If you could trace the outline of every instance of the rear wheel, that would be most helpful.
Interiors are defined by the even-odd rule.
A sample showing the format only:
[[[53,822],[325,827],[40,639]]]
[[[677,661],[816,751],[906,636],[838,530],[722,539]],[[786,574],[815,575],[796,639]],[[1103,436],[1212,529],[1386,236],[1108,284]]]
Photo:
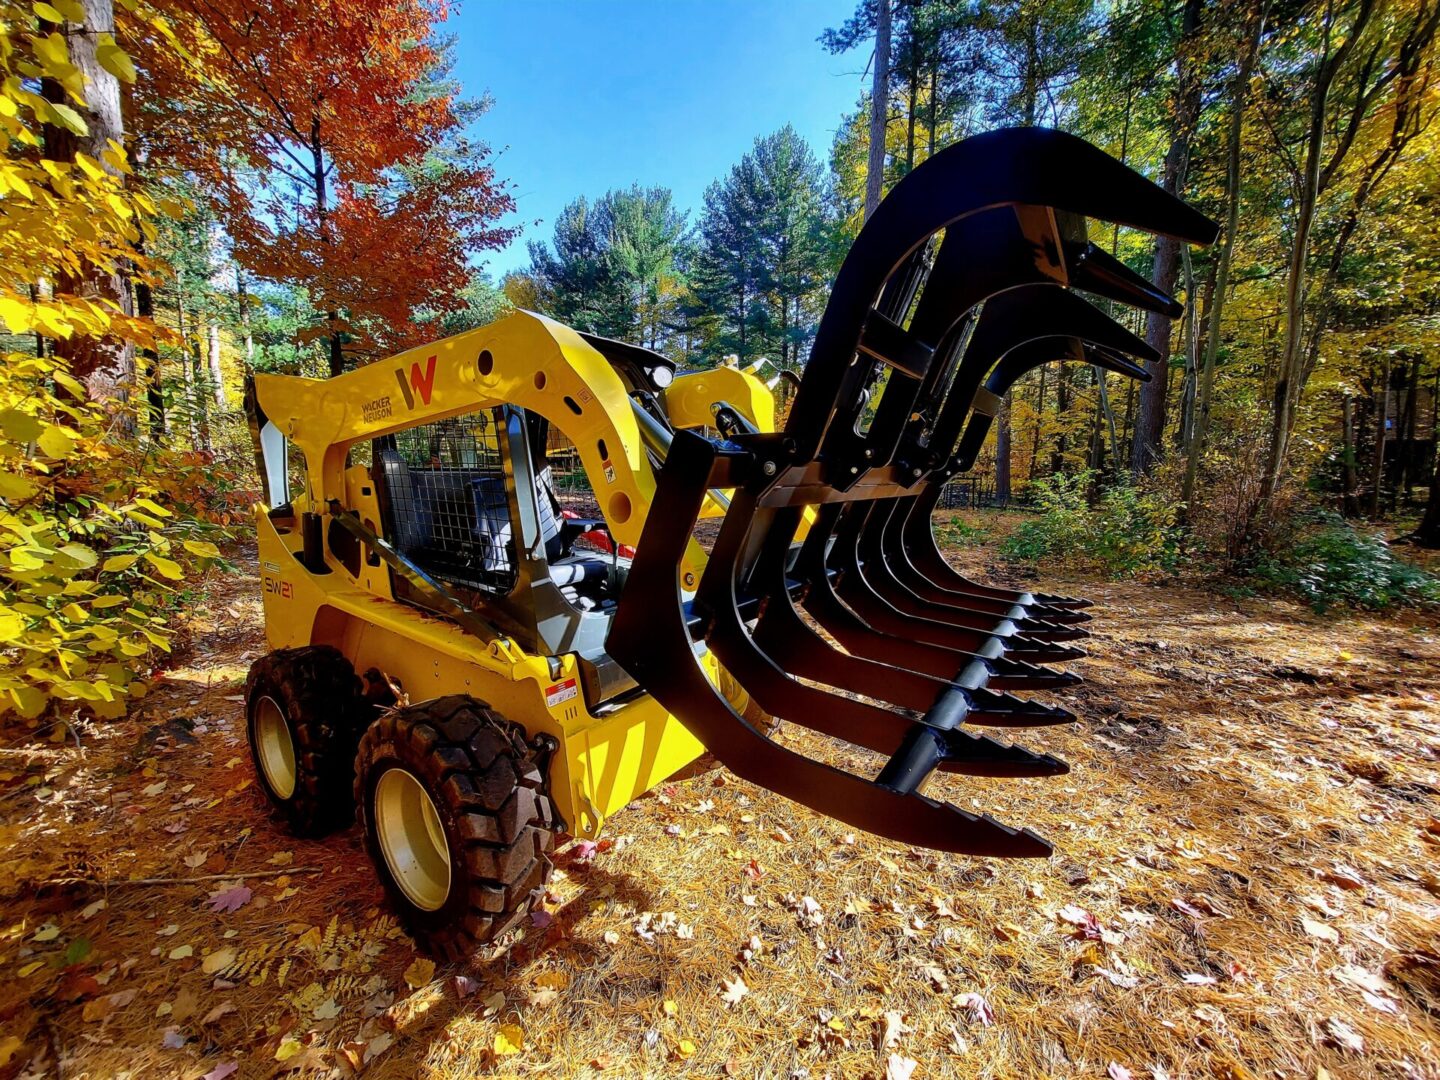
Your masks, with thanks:
[[[368,729],[357,750],[355,794],[368,848],[382,882],[404,925],[424,948],[448,960],[463,961],[519,923],[540,902],[552,869],[555,817],[540,768],[541,751],[526,741],[524,730],[471,697],[451,696],[387,712]]]
[[[296,835],[317,837],[349,824],[353,817],[353,776],[354,750],[363,713],[359,682],[349,661],[331,646],[310,646],[276,651],[255,662],[248,675],[246,685],[247,734],[261,787]]]

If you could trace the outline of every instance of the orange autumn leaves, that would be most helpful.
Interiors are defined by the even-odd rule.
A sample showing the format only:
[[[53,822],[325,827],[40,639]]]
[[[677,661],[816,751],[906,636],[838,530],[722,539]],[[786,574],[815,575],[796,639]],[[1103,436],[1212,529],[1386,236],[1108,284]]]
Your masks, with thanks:
[[[468,114],[447,77],[448,61],[432,30],[446,15],[445,5],[422,0],[322,0],[306,5],[272,5],[250,0],[177,0],[173,14],[188,48],[141,56],[153,82],[137,121],[137,136],[155,161],[196,178],[233,240],[235,258],[255,277],[302,286],[317,311],[336,313],[330,322],[362,356],[371,347],[399,348],[423,336],[412,319],[417,310],[457,308],[470,253],[506,243],[511,233],[495,224],[514,204],[487,160],[489,151],[462,136]]]

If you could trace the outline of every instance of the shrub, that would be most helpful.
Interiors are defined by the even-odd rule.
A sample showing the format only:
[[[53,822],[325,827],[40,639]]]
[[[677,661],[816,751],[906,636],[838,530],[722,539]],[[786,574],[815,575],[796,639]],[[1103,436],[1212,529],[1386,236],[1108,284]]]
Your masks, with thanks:
[[[1440,579],[1395,556],[1379,534],[1356,528],[1331,511],[1314,511],[1299,520],[1293,537],[1258,559],[1250,574],[1261,585],[1293,592],[1304,598],[1319,613],[1338,605],[1380,610],[1398,605],[1440,603]]]
[[[1001,548],[1007,558],[1030,562],[1059,559],[1094,568],[1113,576],[1129,576],[1175,569],[1182,531],[1176,525],[1176,503],[1158,492],[1119,483],[1103,490],[1092,506],[1089,495],[1096,481],[1094,472],[1084,471],[1071,475],[1058,474],[1035,482],[1031,489],[1040,513],[1015,529]]]

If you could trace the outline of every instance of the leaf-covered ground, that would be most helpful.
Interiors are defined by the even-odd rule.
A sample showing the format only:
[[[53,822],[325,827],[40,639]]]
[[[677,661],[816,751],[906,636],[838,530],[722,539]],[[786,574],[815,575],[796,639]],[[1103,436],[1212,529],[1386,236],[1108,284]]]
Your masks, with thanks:
[[[130,719],[68,730],[0,732],[0,973],[0,1076],[258,1077],[305,1070],[372,1077],[503,1075],[823,1077],[1440,1077],[1440,634],[1415,620],[1315,615],[1283,601],[1231,601],[1173,586],[1058,582],[1099,602],[1085,684],[1063,697],[1082,717],[1075,727],[1020,733],[1022,742],[1069,759],[1075,771],[1056,780],[936,783],[952,799],[1053,838],[1058,854],[1046,863],[990,862],[936,855],[876,841],[718,772],[674,782],[612,819],[604,844],[562,852],[547,909],[514,947],[471,972],[431,967],[392,922],[354,830],[322,843],[292,840],[266,811],[247,758],[239,693],[247,667],[263,650],[257,591],[244,575],[212,582],[209,602],[192,612],[190,649]],[[874,764],[787,727],[782,739],[869,771]]]

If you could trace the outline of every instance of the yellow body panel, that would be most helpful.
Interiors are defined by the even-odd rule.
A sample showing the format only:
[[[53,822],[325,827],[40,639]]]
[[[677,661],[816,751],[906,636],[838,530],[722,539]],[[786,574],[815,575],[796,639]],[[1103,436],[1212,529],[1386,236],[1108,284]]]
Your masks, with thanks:
[[[550,787],[557,809],[573,834],[594,837],[607,817],[697,758],[705,749],[678,720],[645,694],[593,716],[586,708],[575,657],[529,655],[505,636],[487,645],[444,619],[394,600],[388,568],[362,559],[354,576],[327,550],[328,574],[311,574],[300,560],[302,544],[296,519],[272,520],[269,506],[259,505],[256,514],[268,643],[274,649],[314,644],[333,644],[363,673],[374,667],[399,684],[413,703],[450,694],[474,695],[524,727],[531,736],[548,733],[560,744],[550,766]],[[336,498],[378,534],[380,513],[367,468],[344,465],[350,445],[424,423],[508,403],[546,416],[574,441],[613,535],[620,543],[637,544],[656,485],[624,385],[606,359],[568,327],[523,311],[489,325],[326,380],[257,374],[255,397],[264,413],[306,457],[308,491],[291,499],[296,510],[323,511]],[[677,378],[666,398],[679,426],[698,427],[710,421],[710,403],[723,399],[747,414],[763,431],[773,426],[773,402],[763,381],[733,367]],[[704,565],[705,554],[692,539],[680,579],[692,587]],[[740,694],[708,653],[702,663],[732,696]]]

